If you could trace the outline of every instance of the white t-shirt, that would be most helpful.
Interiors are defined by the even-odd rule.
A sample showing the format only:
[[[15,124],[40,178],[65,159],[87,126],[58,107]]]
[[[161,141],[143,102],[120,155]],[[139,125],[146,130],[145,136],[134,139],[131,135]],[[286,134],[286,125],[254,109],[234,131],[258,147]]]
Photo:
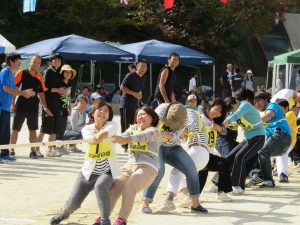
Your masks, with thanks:
[[[296,91],[300,91],[300,77],[298,74],[295,79],[296,88],[295,89]]]
[[[271,102],[276,102],[277,99],[284,99],[288,101],[291,98],[293,98],[294,92],[294,90],[290,89],[283,89],[281,90],[274,95],[271,99]]]
[[[193,89],[196,85],[196,79],[193,77],[192,77],[189,82],[189,91],[193,90]]]

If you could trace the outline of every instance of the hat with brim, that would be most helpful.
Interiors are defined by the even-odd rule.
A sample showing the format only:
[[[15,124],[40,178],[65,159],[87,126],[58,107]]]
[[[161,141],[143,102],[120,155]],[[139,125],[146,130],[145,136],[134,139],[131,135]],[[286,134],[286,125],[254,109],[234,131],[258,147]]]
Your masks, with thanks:
[[[71,66],[66,64],[64,65],[63,65],[60,71],[61,75],[63,75],[63,72],[66,71],[72,71],[72,75],[71,79],[74,79],[76,75],[76,69],[75,71],[72,67],[71,69]]]
[[[169,127],[171,130],[175,131],[179,130],[183,128],[185,124],[187,116],[187,111],[185,107],[182,104],[178,103],[174,103],[176,104],[172,104],[169,108],[165,119],[165,126]]]

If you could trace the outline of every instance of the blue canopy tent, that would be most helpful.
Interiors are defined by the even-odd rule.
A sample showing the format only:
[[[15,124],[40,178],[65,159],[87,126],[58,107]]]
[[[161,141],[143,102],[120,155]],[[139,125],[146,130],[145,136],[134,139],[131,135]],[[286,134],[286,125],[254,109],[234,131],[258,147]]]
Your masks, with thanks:
[[[215,63],[215,58],[194,50],[187,47],[170,43],[160,41],[152,39],[154,40],[151,40],[119,46],[119,48],[135,55],[135,60],[137,61],[140,59],[146,59],[150,64],[150,89],[152,93],[152,68],[151,63],[165,64],[170,53],[175,52],[180,55],[180,64],[189,65],[213,65],[213,91],[215,91],[215,68],[214,61]]]
[[[43,58],[48,58],[54,53],[60,53],[64,59],[69,60],[91,61],[91,81],[94,85],[94,73],[93,62],[94,60],[98,61],[121,62],[133,61],[135,57],[133,54],[117,48],[110,45],[104,42],[98,41],[80,36],[72,34],[70,35],[64,36],[45,40],[37,42],[33,44],[17,49],[17,51],[21,56],[23,58],[29,58],[35,55],[39,55]]]

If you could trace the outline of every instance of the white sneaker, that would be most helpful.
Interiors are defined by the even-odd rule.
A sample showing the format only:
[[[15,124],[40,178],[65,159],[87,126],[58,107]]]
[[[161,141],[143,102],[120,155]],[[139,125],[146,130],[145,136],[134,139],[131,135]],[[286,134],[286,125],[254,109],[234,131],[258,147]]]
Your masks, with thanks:
[[[213,183],[212,183],[210,187],[206,190],[204,191],[207,193],[218,193],[218,186]]]
[[[159,207],[158,211],[161,212],[168,212],[176,209],[176,207],[174,203],[172,202],[174,201],[167,200],[166,199],[160,207]]]
[[[41,150],[35,150],[35,152],[38,158],[44,158],[44,155],[39,151]]]
[[[232,190],[232,195],[242,195],[246,192],[239,186],[233,186],[232,188],[233,192]]]
[[[79,153],[83,151],[79,149],[75,146],[77,145],[69,145],[68,150],[69,151],[77,153]]]
[[[71,153],[63,146],[62,146],[57,148],[59,152],[63,155],[66,155]]]
[[[46,151],[46,156],[49,157],[59,157],[63,155],[58,151],[59,150],[55,147],[53,147],[49,149]]]
[[[182,201],[183,202],[180,202],[177,206],[181,208],[190,208],[192,205],[192,201],[190,197],[190,196],[185,195]]]
[[[232,201],[232,197],[231,199],[225,192],[221,192],[217,193],[217,198],[216,196],[217,200],[224,202],[231,202]]]

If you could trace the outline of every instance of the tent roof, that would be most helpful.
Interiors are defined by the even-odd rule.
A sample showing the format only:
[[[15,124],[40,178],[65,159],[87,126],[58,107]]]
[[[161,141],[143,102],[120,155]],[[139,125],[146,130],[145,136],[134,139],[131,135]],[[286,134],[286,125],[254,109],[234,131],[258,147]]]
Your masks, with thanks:
[[[11,43],[3,36],[0,33],[0,44],[3,48],[4,46],[4,51],[1,51],[1,46],[0,49],[0,53],[6,53],[4,54],[14,52],[16,51],[16,47]]]
[[[298,49],[296,50],[279,55],[274,57],[274,64],[280,64],[293,63],[300,64],[300,49]]]
[[[99,41],[72,34],[65,36],[40,41],[35,43],[18,49],[17,52],[21,54],[22,58],[29,58],[35,55],[39,55],[43,58],[48,58],[54,53],[59,53],[67,60],[81,60],[83,61],[88,60],[111,61],[134,61],[134,55],[130,53],[117,48],[110,45],[106,43]]]
[[[165,64],[170,53],[175,52],[180,55],[180,64],[207,64],[209,65],[214,64],[215,58],[189,48],[183,46],[156,40],[151,40],[135,43],[123,45],[119,47],[119,48],[132,53],[136,55],[136,60],[141,59],[146,59],[148,62],[153,63]]]

